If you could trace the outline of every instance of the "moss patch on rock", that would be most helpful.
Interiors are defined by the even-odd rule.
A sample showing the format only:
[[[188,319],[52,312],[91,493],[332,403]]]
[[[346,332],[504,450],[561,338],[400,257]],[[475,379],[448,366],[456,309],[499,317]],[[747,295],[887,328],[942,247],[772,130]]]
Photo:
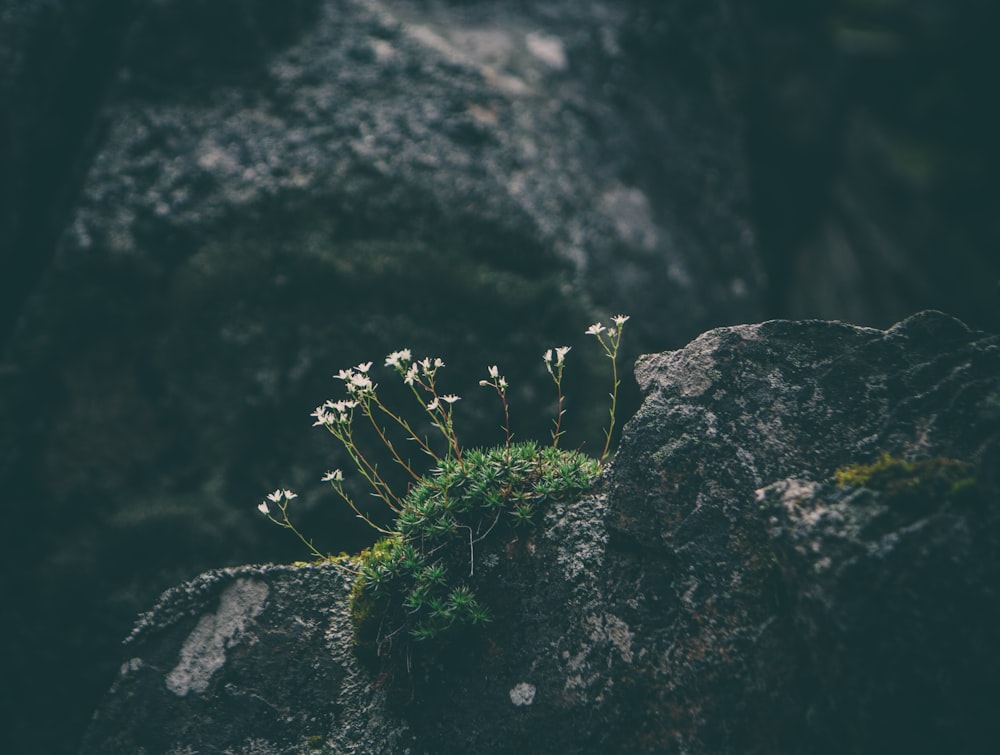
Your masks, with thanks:
[[[491,610],[477,593],[479,576],[488,565],[482,554],[517,529],[533,527],[540,510],[549,502],[573,500],[589,487],[600,469],[596,461],[580,453],[528,442],[484,450],[470,450],[460,459],[448,458],[408,492],[392,533],[361,553],[355,561],[359,572],[351,592],[350,609],[359,655],[371,661],[377,655],[390,655],[414,641],[425,641],[490,622]]]
[[[957,459],[938,457],[920,460],[909,460],[884,453],[872,464],[856,464],[838,469],[834,474],[837,485],[842,488],[866,488],[880,493],[881,497],[899,516],[914,517],[926,514],[944,502],[964,502],[974,495],[977,488],[973,465]]]

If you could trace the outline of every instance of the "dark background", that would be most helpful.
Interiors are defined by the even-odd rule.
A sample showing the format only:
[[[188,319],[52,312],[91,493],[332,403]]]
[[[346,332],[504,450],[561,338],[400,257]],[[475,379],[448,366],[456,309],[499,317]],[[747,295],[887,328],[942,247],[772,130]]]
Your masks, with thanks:
[[[462,428],[471,442],[492,442],[496,406],[472,396],[486,364],[500,363],[511,378],[521,437],[545,437],[551,401],[537,356],[550,345],[573,344],[575,364],[568,377],[572,445],[599,446],[607,368],[581,333],[590,322],[623,310],[634,315],[625,355],[679,347],[706,328],[769,318],[827,318],[884,328],[922,308],[944,309],[977,329],[1000,332],[1000,192],[998,188],[997,3],[947,0],[718,3],[629,2],[614,56],[569,56],[581,78],[563,84],[572,111],[574,86],[603,94],[586,114],[594,133],[566,131],[570,151],[649,196],[656,226],[674,232],[691,280],[684,284],[634,260],[674,251],[603,245],[601,228],[592,229],[589,272],[581,277],[560,253],[559,233],[528,232],[455,168],[454,188],[477,199],[451,215],[404,167],[346,173],[295,194],[280,171],[255,182],[267,190],[244,211],[182,173],[177,183],[205,200],[193,209],[164,198],[172,222],[157,222],[155,193],[169,156],[193,151],[152,115],[134,128],[149,134],[115,153],[116,127],[125,112],[160,113],[159,103],[200,108],[212,133],[211,101],[220,90],[268,100],[280,116],[286,92],[248,85],[316,23],[323,3],[218,2],[66,2],[0,2],[0,487],[3,491],[2,676],[0,752],[71,752],[124,657],[119,641],[161,590],[210,567],[305,557],[300,547],[254,515],[261,495],[281,484],[303,491],[303,524],[328,551],[361,547],[372,535],[333,508],[315,479],[338,461],[332,442],[309,431],[307,412],[334,392],[329,373],[404,346],[446,358],[468,415]],[[590,20],[564,12],[565,3],[400,3],[394,5],[504,29],[525,19],[585,40]],[[441,118],[459,152],[489,156],[493,137],[459,111]],[[121,185],[96,179],[112,158],[137,167]],[[361,109],[381,91],[376,81],[343,84]],[[559,204],[551,217],[589,218],[585,185],[578,206]],[[417,84],[414,98],[444,104],[452,94]],[[639,397],[626,381],[620,419],[634,411]],[[133,235],[129,254],[116,254],[121,227]],[[370,53],[353,51],[342,66],[362,68]],[[621,193],[622,217],[646,210]],[[444,72],[445,86],[470,87],[461,73]],[[370,36],[404,48],[392,31],[373,29]],[[123,226],[106,219],[124,206],[135,210]],[[331,106],[349,125],[354,118],[346,102]],[[419,132],[402,140],[423,147]]]

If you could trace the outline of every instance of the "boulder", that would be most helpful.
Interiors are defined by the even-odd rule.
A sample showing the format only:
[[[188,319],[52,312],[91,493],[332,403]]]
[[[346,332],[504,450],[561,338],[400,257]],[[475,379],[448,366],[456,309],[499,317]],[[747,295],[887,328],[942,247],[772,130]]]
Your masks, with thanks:
[[[82,752],[182,752],[200,748],[259,753],[378,752],[700,753],[989,751],[1000,731],[992,712],[1000,698],[1000,661],[991,643],[1000,628],[1000,483],[1000,339],[972,331],[950,316],[926,311],[884,331],[830,322],[770,322],[711,330],[680,350],[642,357],[635,370],[645,397],[604,477],[578,503],[552,505],[537,528],[475,555],[494,622],[463,641],[414,643],[411,653],[361,661],[352,650],[346,578],[336,567],[247,567],[212,573],[167,592],[129,638],[119,679],[94,718]]]

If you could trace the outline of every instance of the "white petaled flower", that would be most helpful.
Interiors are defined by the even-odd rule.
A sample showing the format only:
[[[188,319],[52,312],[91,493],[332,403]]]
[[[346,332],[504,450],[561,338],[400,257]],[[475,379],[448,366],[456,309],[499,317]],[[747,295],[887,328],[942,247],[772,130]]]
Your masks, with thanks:
[[[493,385],[490,381],[483,379],[479,381],[479,385],[484,387],[488,387]]]
[[[545,351],[543,355],[543,361],[548,364],[552,362],[552,349],[550,348]]]
[[[353,374],[353,370],[349,369],[342,369],[333,377],[343,380],[348,381],[352,378]]]
[[[439,358],[435,358],[434,363],[435,370],[437,368],[439,368],[445,366],[443,360]]]
[[[396,368],[403,366],[402,363],[409,362],[411,359],[411,351],[407,348],[392,352],[386,358],[385,364],[384,366]]]
[[[426,405],[426,409],[429,411],[436,411],[439,407],[439,401],[437,397],[434,400]]]
[[[281,490],[276,490],[271,493],[267,494],[267,498],[273,502],[277,503],[282,500],[283,495]]]
[[[603,332],[607,328],[600,323],[595,323],[588,328],[585,332],[585,334],[593,335],[597,335]]]
[[[619,314],[611,318],[619,328],[627,321],[631,318],[627,315]]]
[[[498,381],[498,384],[501,390],[505,390],[506,389],[508,385],[507,381],[505,377],[500,377]]]
[[[490,377],[496,379],[499,375],[498,365],[493,365],[488,368],[488,373]]]
[[[443,401],[447,403],[452,404],[460,400],[460,397],[454,394],[448,394],[440,397],[441,401]]]
[[[367,373],[371,367],[373,363],[370,361],[359,364],[355,368],[357,371],[363,373]]]
[[[290,501],[293,499],[299,497],[295,493],[287,489],[282,491],[286,501]]]
[[[360,372],[352,374],[349,381],[349,386],[361,390],[372,389],[372,380],[366,375]]]
[[[266,501],[262,501],[257,507],[259,511],[263,514],[267,515],[270,513],[269,508]]]
[[[571,347],[567,346],[556,348],[556,364],[561,366],[564,362],[566,354],[571,350]]]
[[[411,364],[408,369],[404,377],[404,382],[408,385],[413,385],[417,377],[418,373],[417,364]]]
[[[339,469],[334,469],[336,470],[328,471],[321,479],[325,482],[339,482],[343,480],[343,472]]]

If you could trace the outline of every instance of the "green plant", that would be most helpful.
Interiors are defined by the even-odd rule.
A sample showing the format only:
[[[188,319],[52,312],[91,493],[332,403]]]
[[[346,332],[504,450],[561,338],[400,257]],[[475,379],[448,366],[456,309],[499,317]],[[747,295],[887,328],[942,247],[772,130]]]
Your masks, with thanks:
[[[973,466],[960,460],[944,457],[936,457],[919,460],[909,460],[884,453],[872,464],[857,464],[837,469],[834,474],[835,483],[842,488],[865,488],[877,492],[889,507],[891,513],[886,520],[898,525],[903,525],[931,513],[943,504],[973,505],[978,495],[978,484]]]
[[[585,332],[595,336],[612,364],[611,404],[604,447],[598,460],[559,447],[564,413],[563,374],[569,346],[546,350],[542,358],[558,394],[550,445],[513,441],[507,397],[508,382],[494,364],[479,385],[493,389],[500,399],[504,418],[504,444],[491,449],[465,449],[459,441],[452,416],[460,396],[442,391],[438,385],[439,372],[445,365],[441,358],[414,359],[408,348],[387,355],[384,366],[396,374],[416,401],[418,414],[436,438],[419,435],[414,421],[382,401],[368,361],[335,375],[345,384],[345,398],[326,401],[313,411],[314,425],[324,428],[338,440],[358,473],[395,518],[392,526],[381,526],[357,504],[345,485],[341,469],[330,470],[322,477],[356,515],[383,536],[353,558],[326,556],[292,524],[287,509],[297,494],[285,489],[274,490],[257,507],[269,520],[295,534],[316,558],[334,564],[354,574],[350,608],[357,640],[360,646],[379,648],[402,636],[418,641],[435,638],[454,628],[480,625],[490,621],[490,611],[476,595],[476,552],[480,542],[497,533],[535,526],[538,514],[549,502],[575,499],[592,484],[610,453],[619,385],[617,358],[627,316],[618,315],[609,327],[597,322]],[[409,480],[405,493],[392,488],[373,457],[360,446],[355,429],[365,425]],[[430,460],[430,470],[419,472],[401,444],[412,443]]]
[[[870,464],[857,464],[837,469],[833,476],[839,487],[864,487],[881,492],[889,500],[902,502],[929,498],[947,500],[962,496],[977,483],[972,465],[956,459],[937,457],[920,460],[908,460],[883,453],[878,460]]]

